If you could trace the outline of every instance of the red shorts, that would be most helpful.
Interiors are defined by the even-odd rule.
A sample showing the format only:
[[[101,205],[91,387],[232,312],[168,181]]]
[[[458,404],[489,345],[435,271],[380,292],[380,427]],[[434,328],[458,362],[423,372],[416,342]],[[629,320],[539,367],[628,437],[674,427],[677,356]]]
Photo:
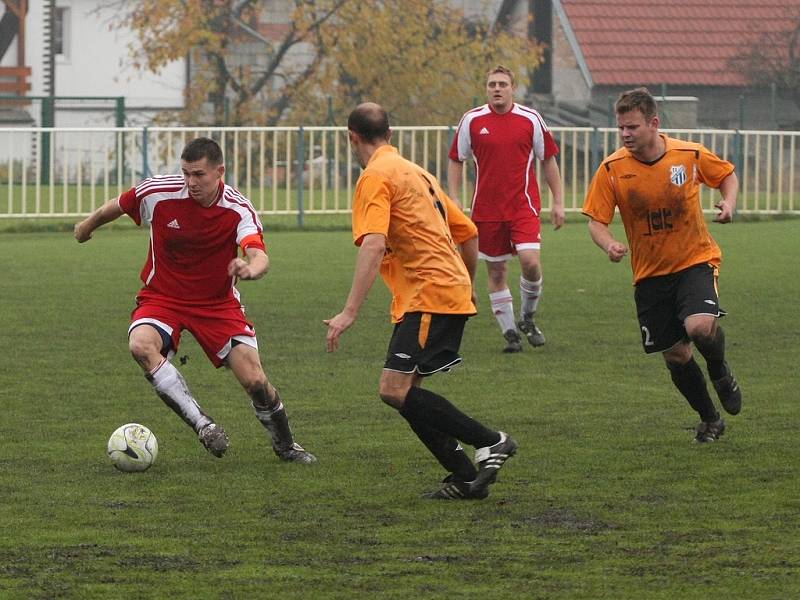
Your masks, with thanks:
[[[490,261],[503,261],[508,260],[520,250],[532,249],[539,250],[541,242],[540,228],[541,226],[539,218],[531,211],[512,221],[488,222],[477,222],[478,232],[479,258]]]
[[[182,331],[187,330],[192,334],[213,364],[218,368],[224,365],[224,361],[231,349],[233,340],[258,348],[253,326],[246,318],[243,307],[235,299],[218,304],[196,306],[179,304],[167,298],[149,294],[137,296],[137,305],[131,316],[131,323],[128,334],[136,327],[143,324],[149,324],[157,327],[170,337],[172,347],[162,351],[169,359],[177,352]]]

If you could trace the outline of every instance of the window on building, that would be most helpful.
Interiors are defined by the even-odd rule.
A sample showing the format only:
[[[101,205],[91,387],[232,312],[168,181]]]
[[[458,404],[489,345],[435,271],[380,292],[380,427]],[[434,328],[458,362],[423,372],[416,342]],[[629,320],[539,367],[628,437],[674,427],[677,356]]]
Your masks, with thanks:
[[[53,38],[54,42],[53,49],[55,56],[65,59],[69,58],[70,34],[70,8],[66,7],[56,7],[55,12]]]

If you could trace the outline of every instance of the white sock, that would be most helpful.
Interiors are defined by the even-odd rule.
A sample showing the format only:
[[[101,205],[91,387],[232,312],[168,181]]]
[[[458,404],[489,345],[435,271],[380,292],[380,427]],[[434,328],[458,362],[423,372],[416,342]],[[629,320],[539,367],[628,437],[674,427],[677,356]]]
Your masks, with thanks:
[[[522,319],[531,318],[538,308],[539,300],[542,293],[542,285],[543,279],[541,276],[538,281],[533,282],[526,279],[522,276],[520,276],[521,312],[520,314]]]
[[[174,365],[165,359],[146,376],[164,402],[197,432],[213,421],[206,415],[202,411],[189,390],[186,382]]]
[[[516,324],[514,319],[513,300],[510,290],[507,288],[501,291],[490,293],[489,295],[492,311],[503,333],[507,331],[516,329]]]

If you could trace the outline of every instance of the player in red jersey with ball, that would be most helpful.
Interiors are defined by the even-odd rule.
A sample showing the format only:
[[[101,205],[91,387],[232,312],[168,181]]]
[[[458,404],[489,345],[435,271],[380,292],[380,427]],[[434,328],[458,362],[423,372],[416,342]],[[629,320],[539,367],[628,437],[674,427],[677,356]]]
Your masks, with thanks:
[[[182,330],[190,331],[213,364],[230,368],[251,398],[256,416],[269,432],[274,452],[283,460],[308,464],[316,461],[315,457],[294,441],[285,410],[277,391],[269,382],[261,364],[254,327],[247,319],[235,285],[238,280],[258,280],[268,271],[269,261],[262,235],[262,226],[251,203],[239,191],[223,182],[225,170],[221,147],[210,138],[197,138],[186,144],[181,155],[182,175],[158,176],[146,179],[117,198],[111,199],[75,227],[74,234],[79,243],[87,242],[95,229],[126,214],[139,225],[146,224],[150,226],[150,248],[141,276],[144,286],[137,296],[129,330],[129,349],[159,397],[193,429],[206,449],[219,458],[228,450],[229,440],[224,429],[202,410],[181,374],[170,360],[177,351]],[[245,258],[237,256],[240,248]]]

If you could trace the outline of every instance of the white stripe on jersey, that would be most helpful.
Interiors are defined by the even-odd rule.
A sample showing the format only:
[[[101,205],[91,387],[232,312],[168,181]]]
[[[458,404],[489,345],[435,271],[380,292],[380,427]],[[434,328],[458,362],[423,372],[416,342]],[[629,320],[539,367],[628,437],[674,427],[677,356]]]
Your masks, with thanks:
[[[531,121],[533,126],[533,136],[532,145],[535,156],[540,160],[544,160],[544,133],[548,130],[540,114],[533,109],[515,104],[514,103],[511,112],[524,117]]]
[[[136,197],[141,199],[140,206],[141,223],[151,224],[156,205],[163,200],[189,198],[188,189],[182,176],[174,175],[168,175],[166,176],[157,176],[146,179],[139,183],[136,187]]]
[[[156,252],[154,243],[154,239],[152,227],[151,227],[149,232],[150,242],[150,255],[152,260],[151,265],[151,269],[145,281],[144,280],[145,285],[149,285],[151,281],[155,275],[156,269],[156,261],[155,263]]]
[[[261,232],[263,228],[260,222],[253,206],[238,190],[225,184],[223,194],[218,203],[219,207],[233,210],[239,214],[240,219],[237,228],[237,234],[236,241],[239,245],[243,239],[251,235]]]
[[[188,190],[182,189],[177,192],[170,191],[151,193],[142,199],[140,206],[140,211],[142,223],[151,224],[157,204],[164,200],[170,200],[188,198]]]
[[[534,171],[533,160],[534,162],[534,156],[540,160],[544,160],[545,149],[544,144],[544,133],[548,131],[543,119],[539,113],[533,109],[515,104],[512,109],[513,113],[526,117],[532,122],[534,135],[533,134],[532,152],[528,159],[526,169],[525,188],[525,196],[529,206],[535,215],[539,216],[533,204],[532,198],[528,192],[531,176]]]
[[[534,160],[532,151],[528,156],[528,160],[526,165],[525,182],[524,192],[526,200],[534,215],[539,216],[537,211],[533,204],[532,199],[528,191],[530,183],[530,179],[533,172],[534,174],[534,168],[532,164],[533,160]]]
[[[473,157],[470,129],[470,125],[472,120],[477,117],[488,114],[492,111],[487,104],[473,109],[464,114],[458,126],[457,133],[458,141],[457,148],[459,160],[463,161],[469,158]]]
[[[473,191],[473,195],[471,207],[470,206],[471,213],[474,212],[476,202],[477,198],[478,185],[477,184],[479,180],[480,172],[478,161],[473,156],[473,160],[475,171],[475,183]]]
[[[136,185],[137,196],[143,195],[154,188],[181,188],[185,185],[185,181],[182,175],[158,175],[143,180]]]

